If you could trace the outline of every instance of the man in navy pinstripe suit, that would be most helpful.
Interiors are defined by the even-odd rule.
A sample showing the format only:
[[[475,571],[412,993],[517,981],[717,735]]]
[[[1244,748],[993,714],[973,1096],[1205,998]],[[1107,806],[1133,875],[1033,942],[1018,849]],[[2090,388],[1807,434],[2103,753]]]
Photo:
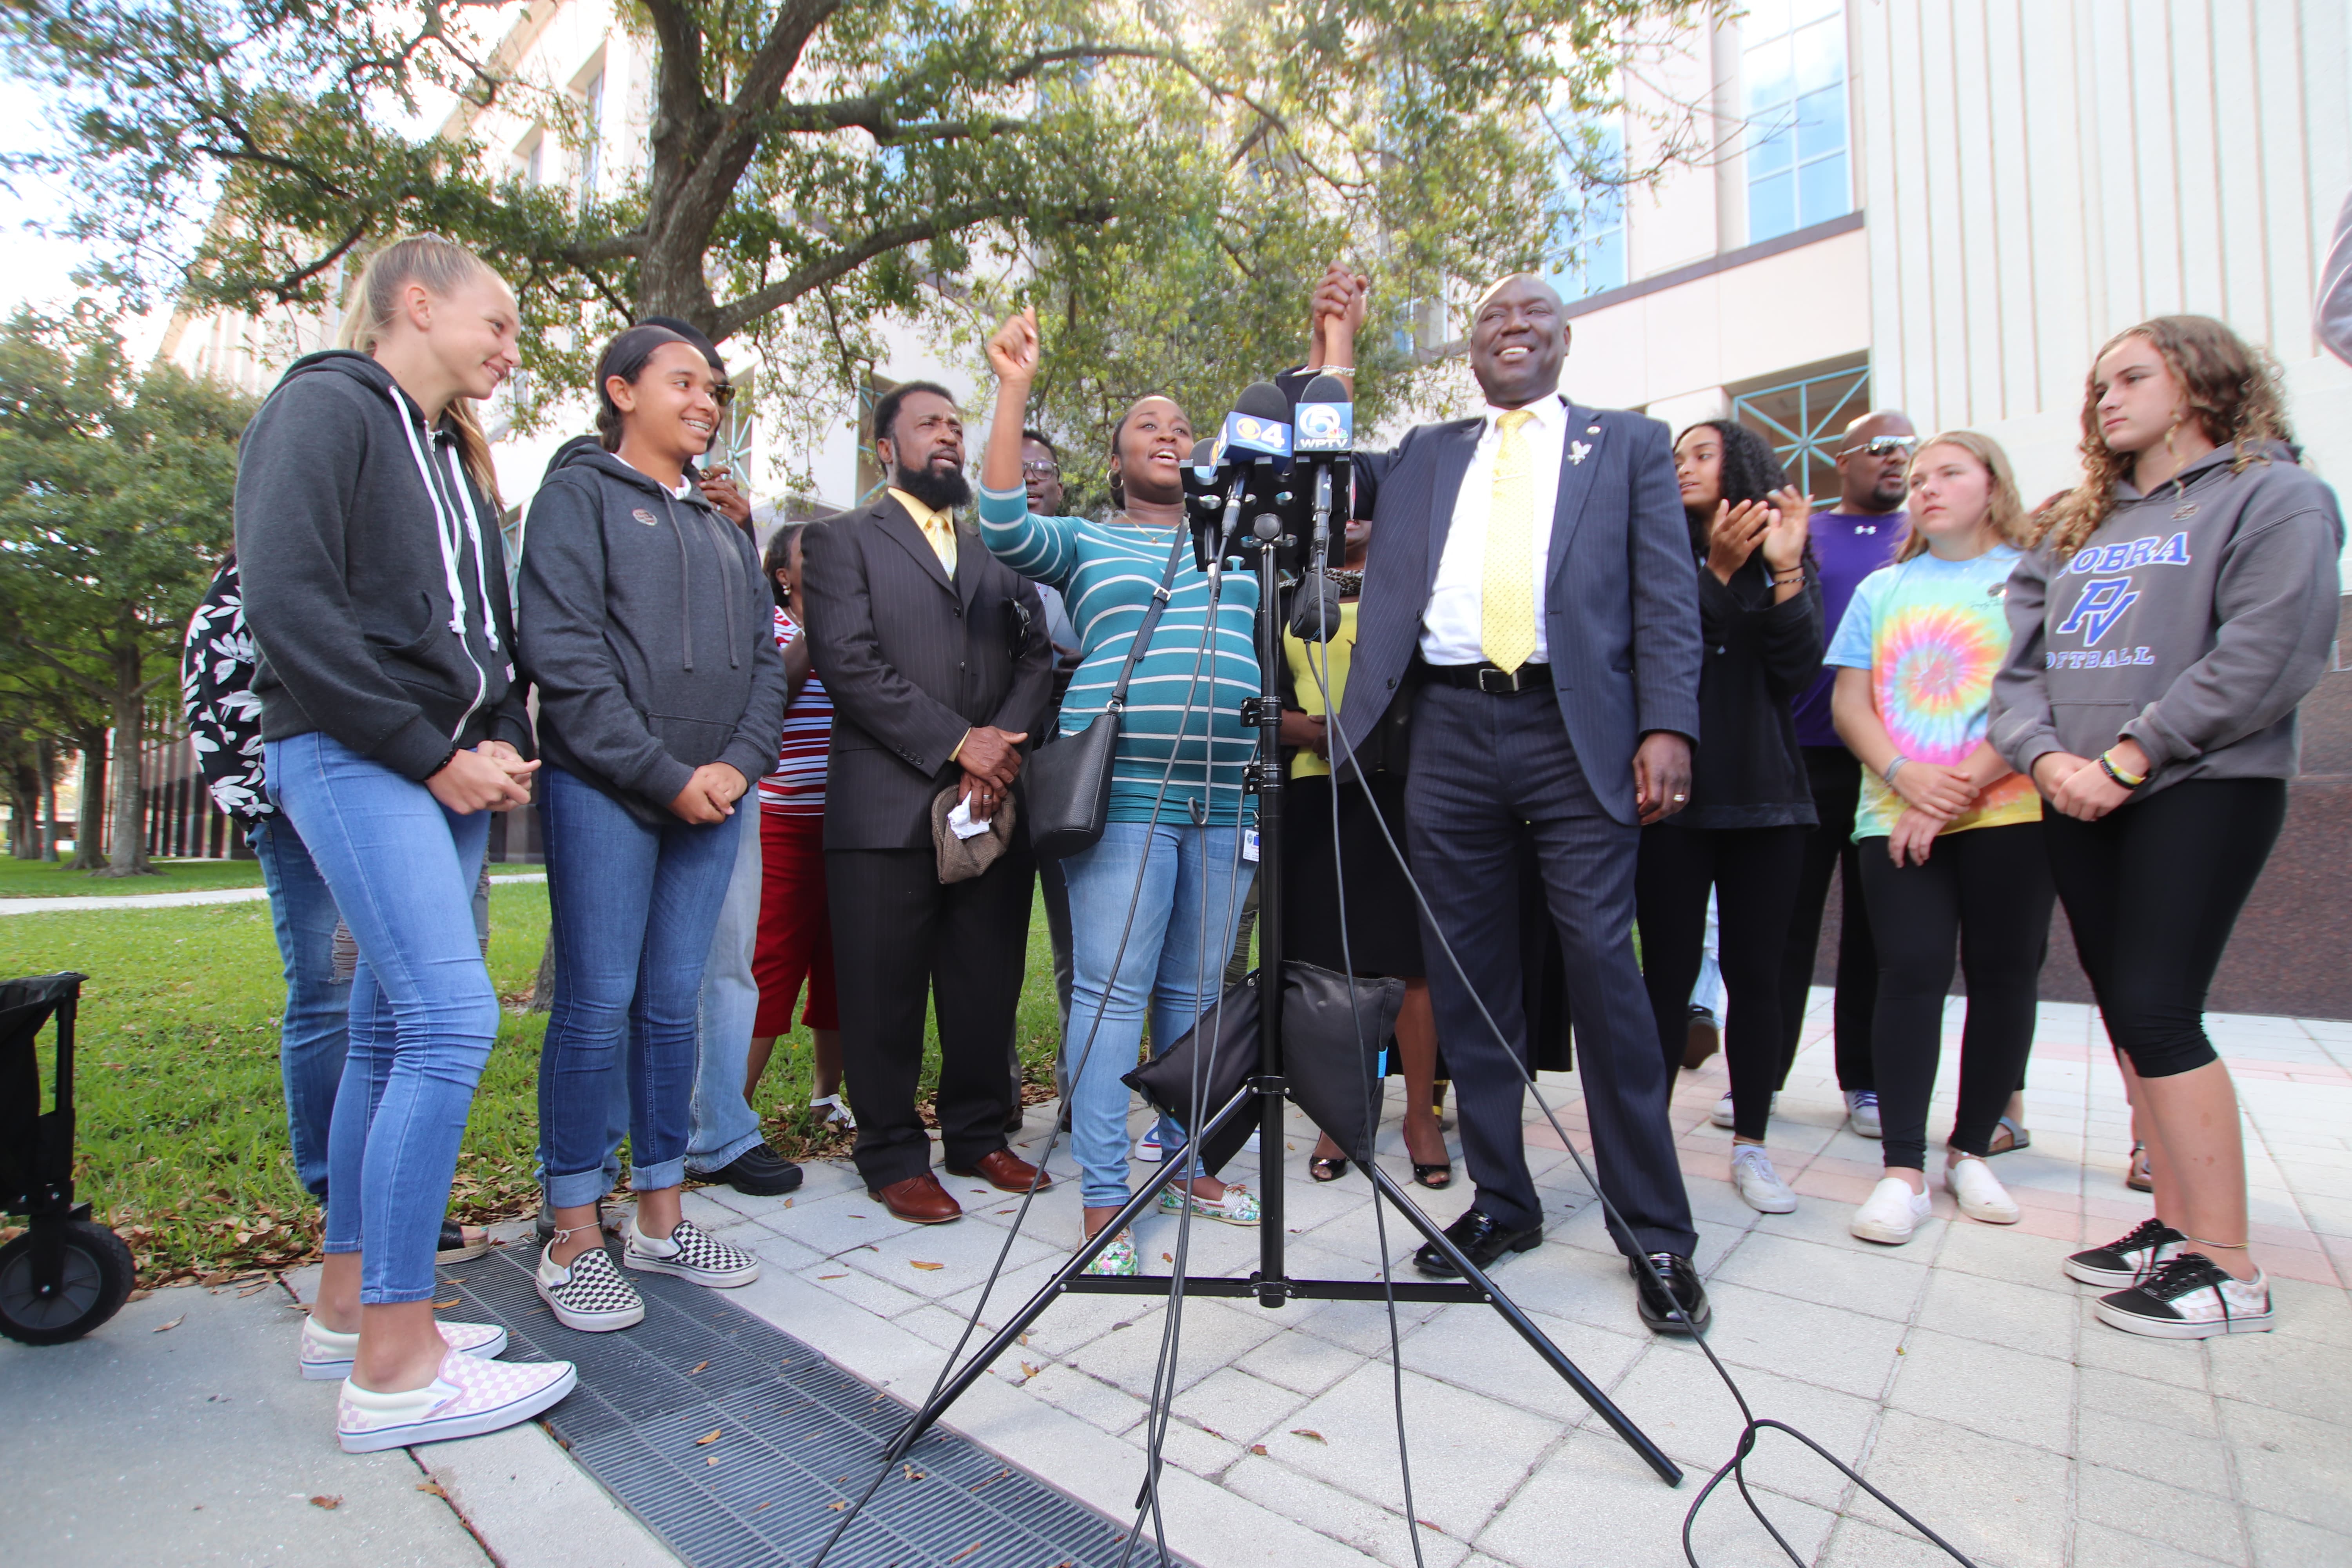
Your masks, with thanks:
[[[1447,1234],[1480,1267],[1541,1241],[1541,1210],[1523,1150],[1521,1061],[1528,1059],[1517,923],[1526,825],[1566,959],[1570,1011],[1600,1181],[1631,1231],[1620,1234],[1643,1321],[1659,1332],[1705,1326],[1710,1310],[1689,1258],[1696,1242],[1667,1112],[1670,1087],[1633,950],[1633,879],[1640,827],[1676,811],[1688,796],[1701,657],[1696,572],[1665,426],[1641,416],[1579,407],[1558,391],[1569,335],[1559,296],[1538,278],[1520,274],[1494,285],[1474,309],[1469,359],[1488,405],[1475,417],[1412,428],[1392,452],[1357,455],[1355,509],[1375,524],[1341,725],[1352,741],[1368,737],[1393,701],[1413,703],[1407,807],[1412,859],[1435,921],[1427,941],[1433,1003],[1459,1100],[1464,1154],[1477,1197]],[[1335,270],[1317,296],[1330,360],[1350,364],[1361,282]],[[1428,1246],[1415,1256],[1423,1273],[1450,1274],[1452,1265]]]

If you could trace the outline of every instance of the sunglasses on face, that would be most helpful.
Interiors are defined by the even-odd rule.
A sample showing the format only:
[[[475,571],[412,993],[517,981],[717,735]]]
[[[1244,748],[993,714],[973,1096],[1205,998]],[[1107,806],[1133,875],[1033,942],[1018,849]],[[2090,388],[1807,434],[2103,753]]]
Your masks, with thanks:
[[[1024,460],[1021,466],[1024,477],[1053,478],[1058,476],[1058,465],[1050,461]]]
[[[1846,449],[1840,456],[1864,455],[1876,458],[1910,455],[1918,441],[1916,437],[1881,437]]]
[[[721,381],[711,388],[710,395],[717,405],[723,407],[730,404],[735,396],[737,389],[730,383]]]

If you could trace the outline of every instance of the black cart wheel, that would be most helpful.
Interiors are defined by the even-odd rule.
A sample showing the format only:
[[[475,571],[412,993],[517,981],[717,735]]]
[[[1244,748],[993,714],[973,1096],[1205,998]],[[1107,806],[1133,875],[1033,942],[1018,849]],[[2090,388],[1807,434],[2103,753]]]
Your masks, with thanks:
[[[54,1289],[45,1292],[36,1286],[31,1233],[23,1234],[0,1247],[0,1334],[33,1346],[61,1343],[79,1337],[110,1319],[122,1307],[135,1281],[135,1268],[130,1249],[110,1229],[89,1220],[64,1223],[58,1242],[62,1254],[61,1279]]]

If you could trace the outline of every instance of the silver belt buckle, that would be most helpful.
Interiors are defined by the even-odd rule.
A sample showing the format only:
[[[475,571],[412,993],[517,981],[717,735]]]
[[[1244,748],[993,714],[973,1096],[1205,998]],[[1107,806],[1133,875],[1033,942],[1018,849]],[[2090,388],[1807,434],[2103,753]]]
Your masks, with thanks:
[[[1518,671],[1507,671],[1482,667],[1477,671],[1477,689],[1484,694],[1507,694],[1515,693],[1521,688]],[[1497,684],[1489,685],[1489,677],[1496,678]]]

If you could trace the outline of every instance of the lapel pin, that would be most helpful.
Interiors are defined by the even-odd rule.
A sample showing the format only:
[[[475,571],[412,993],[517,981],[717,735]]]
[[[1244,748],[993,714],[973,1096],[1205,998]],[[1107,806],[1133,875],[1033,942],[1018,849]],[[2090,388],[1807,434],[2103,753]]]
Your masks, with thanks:
[[[1591,453],[1591,447],[1589,444],[1581,441],[1574,441],[1570,444],[1569,458],[1571,465],[1580,465]]]
[[[1591,435],[1597,435],[1601,433],[1601,427],[1597,424],[1588,426],[1587,434]]]

